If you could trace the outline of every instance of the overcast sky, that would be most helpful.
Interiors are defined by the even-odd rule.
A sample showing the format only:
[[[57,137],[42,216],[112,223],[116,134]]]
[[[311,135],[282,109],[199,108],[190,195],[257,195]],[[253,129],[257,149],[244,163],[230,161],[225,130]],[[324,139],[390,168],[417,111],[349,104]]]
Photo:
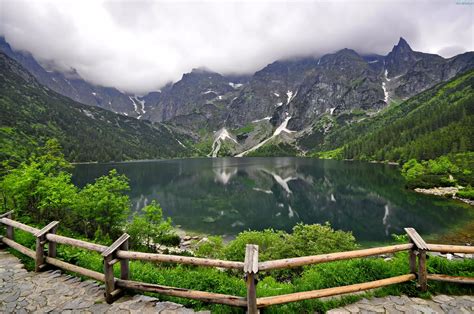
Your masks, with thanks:
[[[83,0],[0,0],[0,32],[15,49],[28,51],[43,63],[53,64],[63,71],[74,67],[84,79],[97,84],[116,87],[127,92],[142,93],[160,88],[167,82],[179,80],[184,72],[203,66],[220,73],[252,73],[275,60],[294,56],[309,55],[317,56],[347,47],[362,53],[387,54],[400,37],[404,37],[415,50],[440,54],[446,57],[474,49],[474,0],[414,1],[275,1],[221,1]]]

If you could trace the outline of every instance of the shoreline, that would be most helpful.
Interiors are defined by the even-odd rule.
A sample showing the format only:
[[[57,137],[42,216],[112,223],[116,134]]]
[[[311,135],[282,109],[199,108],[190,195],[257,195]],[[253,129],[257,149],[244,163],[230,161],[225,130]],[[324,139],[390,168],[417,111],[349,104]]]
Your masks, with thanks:
[[[434,187],[432,188],[427,188],[429,189],[421,188],[415,188],[414,191],[421,194],[439,196],[450,198],[456,200],[458,200],[472,206],[474,206],[474,200],[467,199],[456,196],[457,192],[461,189],[457,187]]]

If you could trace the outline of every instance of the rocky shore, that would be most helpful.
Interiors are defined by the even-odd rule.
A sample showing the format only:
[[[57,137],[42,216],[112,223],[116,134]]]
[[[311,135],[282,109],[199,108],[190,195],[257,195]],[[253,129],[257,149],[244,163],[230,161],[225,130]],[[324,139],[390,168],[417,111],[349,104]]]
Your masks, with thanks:
[[[456,193],[461,189],[457,187],[436,187],[427,189],[421,188],[416,188],[413,190],[419,193],[430,195],[449,197],[454,199],[459,200],[468,204],[474,206],[474,200],[467,199],[456,196]]]

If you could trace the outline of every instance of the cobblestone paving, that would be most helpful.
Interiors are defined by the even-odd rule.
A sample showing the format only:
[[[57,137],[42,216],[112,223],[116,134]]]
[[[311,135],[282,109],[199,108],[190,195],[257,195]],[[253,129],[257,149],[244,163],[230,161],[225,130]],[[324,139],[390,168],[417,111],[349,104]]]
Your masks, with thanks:
[[[196,313],[192,310],[185,308],[181,305],[169,302],[159,302],[158,299],[142,295],[124,296],[110,305],[104,302],[104,287],[93,281],[80,281],[78,278],[62,274],[58,270],[39,273],[29,272],[25,270],[19,259],[4,251],[0,250],[0,313],[80,313],[160,313],[167,314]]]
[[[433,296],[431,300],[427,300],[418,298],[410,298],[404,295],[400,296],[390,296],[382,298],[363,299],[353,304],[351,304],[341,308],[331,310],[326,313],[331,314],[366,313],[451,313],[455,314],[474,313],[474,296],[455,296],[439,295]]]

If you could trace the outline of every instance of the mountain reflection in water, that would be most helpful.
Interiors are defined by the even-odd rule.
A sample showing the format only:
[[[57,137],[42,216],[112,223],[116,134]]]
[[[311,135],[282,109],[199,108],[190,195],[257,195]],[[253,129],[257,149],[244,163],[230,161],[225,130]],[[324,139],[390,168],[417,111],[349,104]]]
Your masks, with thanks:
[[[213,234],[232,236],[243,230],[260,230],[271,228],[290,231],[294,225],[300,222],[309,224],[330,222],[334,228],[353,232],[359,241],[389,241],[392,233],[403,234],[403,228],[409,226],[416,228],[422,235],[442,232],[455,225],[472,218],[469,207],[455,201],[418,194],[405,189],[397,167],[379,164],[298,158],[211,158],[135,162],[111,164],[92,164],[76,165],[73,176],[75,182],[81,186],[114,168],[130,178],[132,208],[137,211],[155,199],[161,204],[165,215],[171,217],[174,223],[180,225],[185,229]]]

